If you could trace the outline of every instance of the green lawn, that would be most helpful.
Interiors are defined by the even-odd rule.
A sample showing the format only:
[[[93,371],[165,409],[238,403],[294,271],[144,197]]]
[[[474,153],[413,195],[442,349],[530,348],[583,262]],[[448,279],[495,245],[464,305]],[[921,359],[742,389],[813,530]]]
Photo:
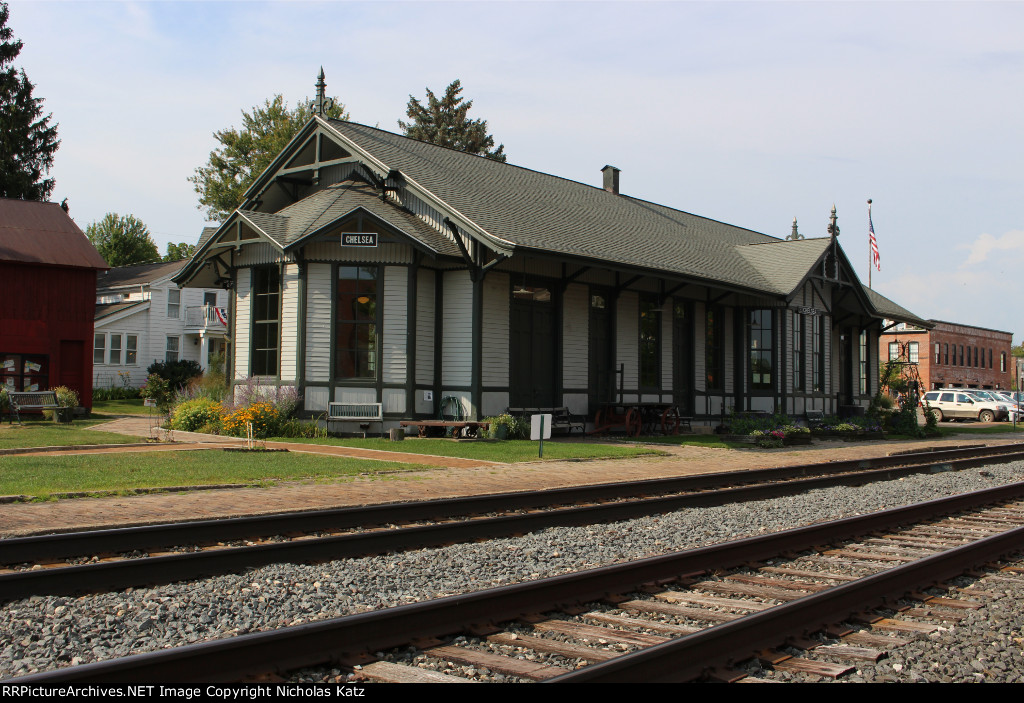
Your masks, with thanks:
[[[453,457],[508,463],[538,460],[538,443],[527,440],[481,441],[456,441],[444,439],[428,439],[412,438],[397,442],[384,439],[338,438],[314,439],[271,438],[275,441],[307,443]],[[544,459],[574,459],[625,458],[646,455],[657,455],[663,453],[653,449],[632,445],[555,441],[544,442]]]
[[[152,410],[153,414],[159,414],[155,408],[146,408],[143,404],[145,400],[141,399],[132,399],[101,401],[94,401],[92,409],[92,413],[93,417],[104,417],[130,415],[148,415]]]
[[[0,467],[0,495],[26,495],[45,497],[55,492],[120,492],[136,488],[155,488],[188,485],[239,484],[259,485],[272,480],[335,480],[358,475],[375,475],[430,468],[392,462],[276,452],[260,453],[227,452],[220,450],[183,451],[44,457],[5,456]]]
[[[1024,432],[1024,424],[1018,423],[1016,431],[1014,427],[1013,423],[1006,422],[994,427],[977,427],[970,423],[957,424],[953,423],[941,423],[938,428],[943,435],[964,433],[971,434],[996,434],[1017,433]]]
[[[55,446],[107,444],[137,443],[144,440],[137,437],[85,429],[105,421],[107,419],[91,419],[89,420],[76,420],[68,425],[57,424],[51,421],[38,420],[26,421],[23,425],[0,423],[0,449]]]

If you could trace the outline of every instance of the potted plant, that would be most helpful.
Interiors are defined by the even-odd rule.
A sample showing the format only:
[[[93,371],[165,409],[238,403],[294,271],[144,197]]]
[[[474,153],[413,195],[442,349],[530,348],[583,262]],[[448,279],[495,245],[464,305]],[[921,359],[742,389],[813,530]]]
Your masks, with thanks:
[[[64,386],[59,386],[53,389],[56,395],[58,406],[53,412],[54,422],[66,424],[71,422],[73,418],[75,409],[78,406],[79,400],[77,392]]]
[[[515,434],[515,430],[517,426],[517,418],[507,413],[484,419],[489,422],[488,437],[493,439],[504,440]]]

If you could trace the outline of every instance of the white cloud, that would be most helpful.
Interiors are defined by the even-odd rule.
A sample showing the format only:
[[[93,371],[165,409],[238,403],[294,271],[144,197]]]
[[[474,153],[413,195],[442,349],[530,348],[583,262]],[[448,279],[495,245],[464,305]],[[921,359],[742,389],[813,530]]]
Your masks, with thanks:
[[[990,234],[982,233],[973,243],[959,248],[968,248],[970,253],[965,261],[961,264],[961,268],[971,265],[984,263],[992,252],[1024,251],[1024,230],[1011,230],[997,238]]]

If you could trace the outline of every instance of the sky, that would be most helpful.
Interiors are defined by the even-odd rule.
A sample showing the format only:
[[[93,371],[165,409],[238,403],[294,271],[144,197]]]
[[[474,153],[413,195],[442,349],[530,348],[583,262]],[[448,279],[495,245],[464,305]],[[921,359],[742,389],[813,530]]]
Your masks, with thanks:
[[[108,212],[135,215],[148,226],[162,253],[168,242],[195,242],[206,221],[188,177],[208,160],[216,131],[241,124],[241,114],[280,92],[290,106],[312,97],[319,67],[326,72],[327,92],[343,101],[354,121],[397,132],[409,97],[441,92],[457,77],[473,105],[470,117],[482,118],[514,164],[600,187],[603,165],[619,167],[622,193],[775,236],[788,236],[795,216],[805,237],[825,236],[830,209],[836,205],[842,246],[864,284],[868,284],[868,198],[881,256],[881,271],[872,271],[871,287],[922,317],[1010,331],[1018,344],[1023,330],[1014,311],[1016,272],[1024,267],[1024,3],[1016,2],[249,2],[72,2],[13,0],[8,25],[25,46],[17,60],[60,129],[52,200],[68,199],[71,214],[82,229]]]

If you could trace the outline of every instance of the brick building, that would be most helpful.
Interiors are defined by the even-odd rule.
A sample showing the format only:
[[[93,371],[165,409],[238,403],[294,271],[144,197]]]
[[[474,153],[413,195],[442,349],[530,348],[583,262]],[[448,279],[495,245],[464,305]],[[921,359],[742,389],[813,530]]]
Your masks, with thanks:
[[[1015,378],[1015,368],[1011,355],[1012,333],[936,320],[928,320],[934,326],[931,330],[900,323],[884,330],[879,339],[879,358],[884,362],[905,353],[906,360],[915,365],[924,389],[931,390],[946,387],[990,389],[1012,389]]]

